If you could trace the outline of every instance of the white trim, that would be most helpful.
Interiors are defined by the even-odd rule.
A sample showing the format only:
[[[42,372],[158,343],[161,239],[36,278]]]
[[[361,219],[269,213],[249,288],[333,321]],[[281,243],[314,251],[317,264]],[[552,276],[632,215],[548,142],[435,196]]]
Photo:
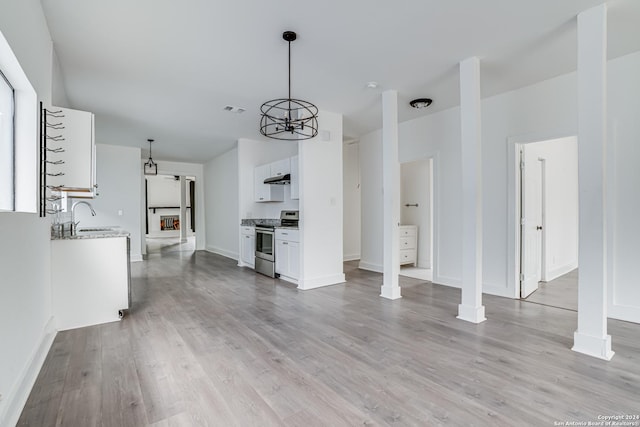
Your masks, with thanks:
[[[477,324],[483,322],[487,320],[485,316],[485,308],[483,305],[477,306],[471,306],[460,304],[458,306],[458,314],[455,318]]]
[[[611,336],[607,334],[604,338],[583,334],[576,331],[574,334],[574,344],[572,348],[573,351],[585,354],[594,357],[609,361],[615,353],[611,349]]]
[[[309,279],[299,280],[298,283],[298,289],[303,290],[308,290],[317,288],[327,286],[343,283],[346,281],[343,273],[313,278]]]
[[[357,254],[353,254],[343,255],[343,261],[352,261],[359,260],[361,256],[359,253]]]
[[[45,361],[47,355],[55,338],[57,333],[54,327],[55,322],[54,317],[51,317],[43,329],[43,334],[38,347],[27,364],[25,369],[9,392],[7,396],[8,401],[4,404],[4,412],[1,409],[3,405],[0,405],[0,425],[16,425],[22,412],[39,373]]]
[[[221,248],[213,247],[215,246],[206,245],[205,248],[206,251],[212,253],[219,255],[238,261],[238,266],[247,266],[249,266],[243,263],[241,265],[241,261],[238,253],[235,253]]]
[[[130,256],[130,262],[141,262],[143,261],[143,257],[142,254],[135,254]]]
[[[575,260],[570,263],[561,266],[547,272],[545,276],[546,282],[551,281],[578,268],[578,262],[579,261]]]
[[[382,297],[390,300],[394,300],[402,298],[401,293],[401,287],[397,286],[395,286],[383,285],[382,287],[381,285],[381,290],[380,297]]]
[[[450,287],[457,288],[461,288],[461,279],[459,278],[455,278],[446,276],[436,275],[435,270],[433,273],[433,283]]]
[[[614,304],[609,306],[608,314],[608,318],[610,318],[624,321],[636,323],[640,323],[640,307],[627,306],[618,304]]]
[[[364,261],[360,260],[358,267],[360,269],[378,273],[383,273],[383,267],[381,264],[377,264],[371,263]]]
[[[287,282],[292,283],[297,285],[299,283],[298,279],[291,278],[287,276],[281,275],[280,274],[279,279]]]

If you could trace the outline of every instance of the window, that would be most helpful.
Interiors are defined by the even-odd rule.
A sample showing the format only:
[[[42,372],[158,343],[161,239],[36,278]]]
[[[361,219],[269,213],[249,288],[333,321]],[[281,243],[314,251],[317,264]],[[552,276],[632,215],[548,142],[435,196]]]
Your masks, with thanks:
[[[15,94],[14,89],[4,75],[0,69],[0,211],[12,211],[15,209],[14,160],[14,130],[15,122],[14,118]]]

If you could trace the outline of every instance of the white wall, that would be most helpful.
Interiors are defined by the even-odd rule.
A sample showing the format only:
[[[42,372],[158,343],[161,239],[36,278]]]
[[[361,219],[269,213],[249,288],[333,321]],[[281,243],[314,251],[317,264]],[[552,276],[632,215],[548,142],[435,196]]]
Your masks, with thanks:
[[[297,288],[304,290],[344,282],[343,265],[343,215],[342,146],[342,115],[328,112],[319,112],[319,136],[312,139],[298,142],[299,150],[300,185],[300,277]],[[328,139],[322,134],[329,134]]]
[[[543,135],[548,139],[577,134],[577,81],[575,72],[482,100],[483,191],[483,292],[516,298],[516,281],[509,273],[514,254],[508,252],[508,242],[513,232],[508,225],[508,150],[514,139],[530,139],[532,134]],[[640,208],[640,199],[635,188],[640,180],[636,166],[640,160],[637,142],[640,138],[640,131],[637,119],[640,115],[640,105],[637,97],[640,75],[640,51],[611,61],[608,72],[609,143],[611,154],[607,158],[615,164],[609,168],[610,200],[610,237],[611,289],[614,296],[610,313],[612,317],[640,322],[640,292],[635,284],[635,265],[640,256],[640,246],[632,243],[640,238],[640,226],[633,219]],[[457,107],[400,124],[400,161],[404,162],[434,156],[434,192],[437,198],[434,202],[434,259],[434,282],[459,286],[461,269],[460,258],[461,247],[460,222],[460,134],[459,111]],[[378,268],[382,262],[382,194],[379,173],[381,167],[380,150],[380,132],[376,131],[361,138],[361,158],[363,230],[361,266]]]
[[[578,169],[577,138],[573,137],[526,144],[523,148],[535,158],[545,159],[545,174],[544,197],[545,213],[543,253],[545,258],[543,263],[542,280],[550,281],[578,267]]]
[[[344,231],[343,236],[343,256],[345,261],[360,259],[361,237],[361,205],[360,182],[359,151],[359,143],[344,144],[343,148],[343,227]]]
[[[91,216],[90,211],[85,207],[79,205],[76,209],[75,221],[80,221],[80,227],[93,226],[119,226],[130,233],[131,253],[132,261],[142,261],[141,236],[141,223],[140,201],[143,196],[138,185],[142,174],[140,164],[141,148],[127,147],[104,144],[97,144],[96,163],[98,190],[98,196],[92,200],[88,200],[96,212],[97,216]],[[118,210],[122,210],[122,216],[118,215]]]
[[[52,320],[50,270],[50,218],[41,218],[36,214],[14,213],[0,213],[0,319],[0,393],[3,397],[0,401],[0,425],[15,425],[55,334]],[[47,104],[51,103],[52,81],[52,47],[48,30],[39,0],[8,0],[3,2],[0,17],[0,31],[7,40],[39,98]]]
[[[417,250],[418,262],[418,267],[423,268],[431,268],[431,188],[431,168],[429,159],[425,159],[401,164],[401,224],[406,225],[418,225],[418,246]],[[408,204],[412,205],[417,204],[419,206],[405,206]]]
[[[238,167],[238,149],[237,147],[213,159],[204,165],[204,175],[205,181],[204,185],[206,209],[206,250],[223,255],[233,259],[239,259],[239,244],[238,240],[239,226],[239,214],[238,210],[239,204]]]

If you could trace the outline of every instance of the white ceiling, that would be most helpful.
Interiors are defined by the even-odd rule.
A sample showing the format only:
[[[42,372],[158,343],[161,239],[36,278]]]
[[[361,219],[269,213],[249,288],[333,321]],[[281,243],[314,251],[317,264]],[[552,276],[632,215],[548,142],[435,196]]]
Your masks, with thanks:
[[[216,1],[212,0],[41,0],[44,8],[71,107],[96,113],[96,138],[99,143],[142,147],[147,156],[147,138],[155,138],[154,159],[197,162],[202,163],[231,148],[239,137],[258,139],[259,107],[266,100],[287,96],[287,44],[280,36],[285,29],[298,32],[298,40],[292,43],[292,96],[313,102],[322,110],[343,113],[345,138],[354,138],[381,127],[380,92],[387,89],[398,90],[400,122],[458,105],[458,62],[475,55],[482,60],[482,90],[483,98],[576,70],[576,14],[603,2],[599,0],[408,0],[384,1],[358,0],[273,0]],[[640,0],[614,0],[609,2],[609,58],[640,50]],[[432,97],[435,103],[425,111],[411,110],[407,101],[419,97]],[[225,105],[241,106],[248,110],[240,115],[223,111]],[[365,88],[367,81],[378,81],[381,87],[374,90]]]

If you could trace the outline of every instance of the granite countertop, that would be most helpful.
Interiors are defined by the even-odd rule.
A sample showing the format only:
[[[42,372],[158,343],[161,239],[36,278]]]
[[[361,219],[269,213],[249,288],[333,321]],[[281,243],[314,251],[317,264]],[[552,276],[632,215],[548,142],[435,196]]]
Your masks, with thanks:
[[[293,226],[281,225],[281,219],[241,219],[241,226],[248,226],[253,227],[262,225],[265,226],[271,226],[276,228],[287,229],[299,229],[299,226]]]
[[[51,240],[68,240],[87,239],[102,238],[125,237],[129,237],[130,233],[118,227],[80,227],[78,233],[71,235],[68,231],[60,235],[51,234]]]

